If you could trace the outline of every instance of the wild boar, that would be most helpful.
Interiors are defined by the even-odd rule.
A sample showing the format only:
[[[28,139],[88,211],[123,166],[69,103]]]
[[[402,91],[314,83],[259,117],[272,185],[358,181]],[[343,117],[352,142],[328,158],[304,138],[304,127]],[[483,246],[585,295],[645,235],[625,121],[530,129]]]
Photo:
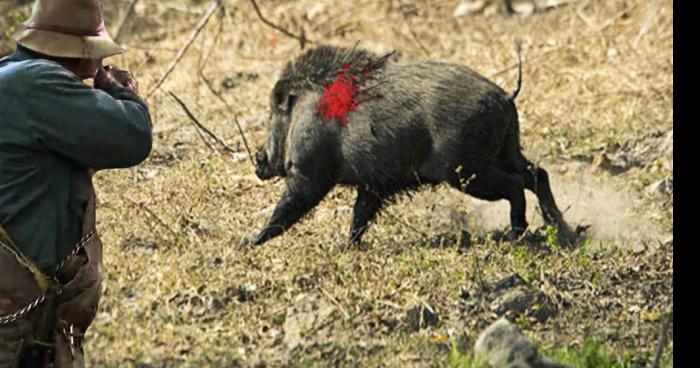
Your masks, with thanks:
[[[520,90],[522,70],[520,66],[517,89],[510,94],[466,66],[438,61],[423,61],[401,64],[393,63],[366,50],[322,45],[309,50],[287,65],[272,90],[267,138],[255,157],[255,172],[262,181],[277,176],[286,178],[286,189],[265,227],[247,241],[257,245],[281,234],[317,205],[336,184],[356,187],[357,194],[349,236],[351,242],[359,243],[370,222],[386,202],[402,192],[417,189],[423,185],[445,183],[476,198],[492,201],[507,199],[510,203],[510,219],[512,236],[520,236],[527,229],[525,188],[537,195],[545,222],[556,226],[563,240],[570,240],[574,235],[565,222],[551,191],[547,171],[530,163],[521,153],[518,115],[514,101]],[[333,98],[340,101],[342,113],[338,115],[338,106],[328,106]]]

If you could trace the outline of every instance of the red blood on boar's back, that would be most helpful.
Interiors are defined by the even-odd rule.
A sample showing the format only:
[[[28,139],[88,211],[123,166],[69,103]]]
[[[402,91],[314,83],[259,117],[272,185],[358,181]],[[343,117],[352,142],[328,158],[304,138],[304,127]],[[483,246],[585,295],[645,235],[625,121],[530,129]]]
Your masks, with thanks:
[[[348,126],[347,117],[349,113],[357,109],[360,104],[380,96],[377,94],[370,94],[365,90],[360,90],[373,71],[369,66],[355,72],[349,72],[351,64],[346,62],[341,72],[338,75],[336,80],[331,82],[324,88],[324,92],[317,106],[317,116],[324,119],[331,120],[336,120],[346,127]]]

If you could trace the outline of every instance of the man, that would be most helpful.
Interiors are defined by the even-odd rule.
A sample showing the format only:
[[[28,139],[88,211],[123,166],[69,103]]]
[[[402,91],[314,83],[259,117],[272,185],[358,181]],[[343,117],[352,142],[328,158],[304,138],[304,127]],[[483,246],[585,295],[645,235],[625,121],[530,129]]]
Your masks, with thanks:
[[[99,0],[37,0],[30,18],[16,32],[17,51],[0,61],[0,367],[72,367],[83,363],[82,338],[97,312],[101,281],[102,245],[95,231],[95,201],[91,174],[100,169],[125,168],[139,164],[150,154],[152,140],[151,120],[147,106],[137,95],[137,82],[127,73],[112,67],[102,67],[102,59],[124,52],[105,31]],[[84,83],[85,79],[94,79],[94,88]]]

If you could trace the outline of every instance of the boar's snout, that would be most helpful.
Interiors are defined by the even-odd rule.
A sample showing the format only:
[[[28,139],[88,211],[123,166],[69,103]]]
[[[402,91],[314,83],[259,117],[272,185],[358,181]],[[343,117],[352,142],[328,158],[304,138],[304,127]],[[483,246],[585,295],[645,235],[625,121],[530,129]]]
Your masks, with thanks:
[[[255,155],[255,173],[261,180],[265,180],[269,179],[274,176],[273,171],[268,159],[264,148],[258,151]]]

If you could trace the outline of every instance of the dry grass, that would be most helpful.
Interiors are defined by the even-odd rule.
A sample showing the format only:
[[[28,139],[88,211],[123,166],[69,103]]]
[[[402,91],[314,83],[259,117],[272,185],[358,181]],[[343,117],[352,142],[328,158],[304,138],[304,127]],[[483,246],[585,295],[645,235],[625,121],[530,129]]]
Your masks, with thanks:
[[[286,234],[255,250],[238,246],[248,233],[260,228],[283,189],[283,182],[263,183],[255,177],[232,117],[197,75],[201,67],[234,108],[253,146],[263,143],[269,93],[284,63],[300,53],[299,43],[261,24],[248,1],[226,1],[227,17],[215,16],[160,90],[149,99],[156,131],[153,155],[138,168],[98,173],[98,223],[106,248],[104,298],[87,346],[90,361],[97,366],[126,366],[139,362],[157,366],[248,366],[260,362],[275,365],[430,366],[444,364],[452,341],[467,345],[496,316],[484,309],[466,313],[460,293],[482,279],[490,282],[515,272],[561,303],[558,314],[545,322],[521,318],[523,330],[547,348],[580,344],[588,338],[601,338],[617,355],[632,354],[643,360],[654,350],[660,319],[672,300],[672,244],[658,247],[658,240],[670,236],[672,196],[648,197],[641,188],[672,175],[672,155],[641,151],[638,163],[619,175],[589,170],[589,162],[600,151],[612,152],[655,131],[672,132],[673,1],[582,1],[511,18],[485,12],[454,17],[459,0],[405,2],[402,9],[397,1],[288,1],[260,2],[265,16],[298,34],[302,26],[312,41],[351,46],[356,42],[376,52],[398,51],[400,62],[425,58],[424,46],[432,57],[469,65],[511,91],[516,82],[515,38],[524,40],[524,86],[518,100],[524,151],[551,172],[555,195],[575,222],[620,224],[593,238],[604,249],[550,250],[484,240],[463,251],[454,246],[432,247],[424,235],[451,234],[466,226],[474,233],[492,234],[491,217],[508,218],[502,204],[488,204],[498,214],[477,210],[485,206],[446,188],[429,189],[389,207],[368,232],[369,251],[341,251],[355,193],[338,187],[310,216]],[[209,4],[203,1],[164,2],[141,0],[122,40],[132,51],[108,62],[133,71],[146,92],[159,78]],[[173,91],[188,104],[200,120],[241,154],[234,159],[209,151],[168,91]],[[406,315],[411,308],[423,305],[435,310],[441,319],[438,325],[411,331]],[[113,26],[117,24],[115,8],[129,3],[121,1],[106,5]],[[211,46],[223,20],[223,30],[216,48]],[[531,218],[535,219],[533,196],[528,196]]]

